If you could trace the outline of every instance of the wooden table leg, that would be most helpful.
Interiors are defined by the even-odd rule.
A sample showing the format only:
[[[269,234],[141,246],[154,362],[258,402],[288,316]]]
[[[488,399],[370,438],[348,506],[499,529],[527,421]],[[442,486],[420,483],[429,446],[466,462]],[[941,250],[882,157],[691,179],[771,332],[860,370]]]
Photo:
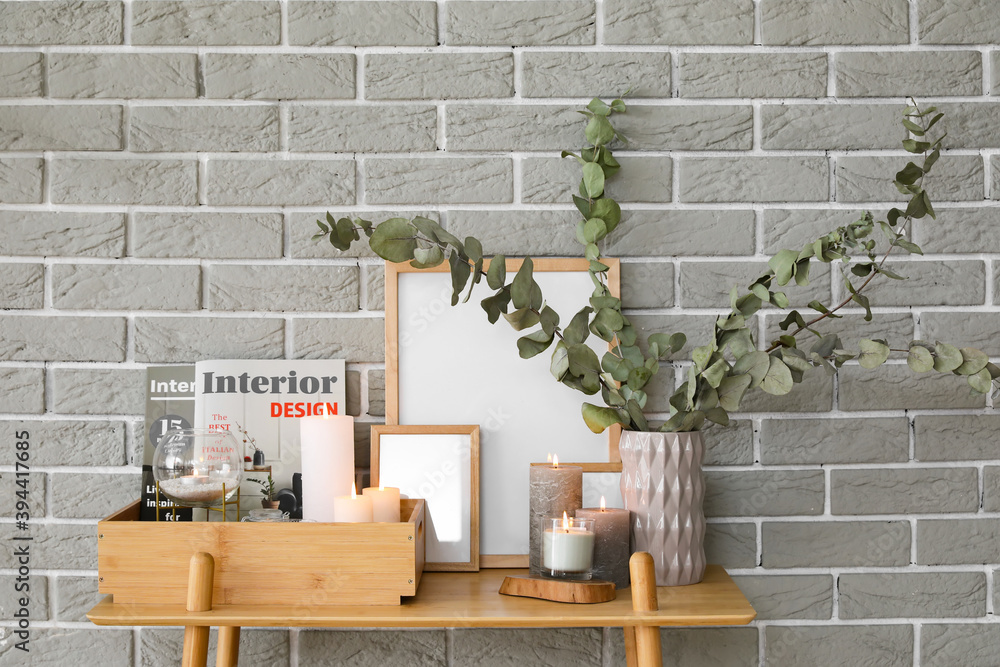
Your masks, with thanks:
[[[635,626],[625,626],[623,629],[626,654],[626,667],[638,667],[636,660],[636,645]]]
[[[218,630],[218,647],[217,652],[216,667],[238,667],[240,627],[236,626],[220,626]]]
[[[656,626],[636,626],[625,629],[625,638],[627,659],[629,667],[662,667],[662,653],[660,637],[660,628]],[[657,611],[658,607],[654,565],[651,555],[645,552],[637,552],[630,558],[630,568],[633,608],[636,611]],[[633,636],[632,642],[629,637],[630,631]]]
[[[190,562],[186,606],[187,611],[211,611],[214,580],[214,559],[209,553],[200,552],[193,555]],[[186,626],[185,630],[182,663],[182,667],[206,667],[210,628],[206,626]]]

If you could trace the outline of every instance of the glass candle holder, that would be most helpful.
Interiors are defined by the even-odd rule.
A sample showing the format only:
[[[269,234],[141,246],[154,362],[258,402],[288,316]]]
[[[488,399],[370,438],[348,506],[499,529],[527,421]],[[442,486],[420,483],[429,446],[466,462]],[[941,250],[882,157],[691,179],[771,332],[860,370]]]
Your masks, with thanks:
[[[203,429],[178,429],[169,431],[162,436],[154,454],[153,472],[161,493],[179,505],[190,507],[215,507],[236,494],[242,475],[243,463],[238,442],[232,434],[227,431]]]
[[[569,517],[564,513],[562,517],[546,517],[541,519],[542,551],[542,575],[553,578],[583,580],[591,580],[595,536],[593,519]]]

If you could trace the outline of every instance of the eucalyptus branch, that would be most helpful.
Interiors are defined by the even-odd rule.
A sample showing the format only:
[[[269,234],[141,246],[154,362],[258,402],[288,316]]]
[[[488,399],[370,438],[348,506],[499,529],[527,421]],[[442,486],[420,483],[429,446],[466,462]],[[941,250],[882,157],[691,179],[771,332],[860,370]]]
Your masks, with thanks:
[[[508,282],[505,257],[497,254],[486,268],[482,245],[474,236],[460,240],[434,221],[424,217],[390,219],[376,225],[361,219],[325,217],[315,238],[327,238],[336,249],[345,250],[364,233],[372,250],[387,261],[406,262],[417,268],[428,268],[448,262],[453,286],[452,305],[457,304],[467,287],[466,302],[477,284],[485,280],[492,293],[480,302],[491,324],[503,316],[516,331],[529,331],[516,341],[520,357],[528,359],[551,348],[550,372],[560,382],[587,395],[601,394],[604,406],[584,402],[582,416],[591,430],[600,431],[617,422],[627,429],[649,430],[643,410],[647,402],[646,387],[661,365],[686,346],[685,334],[654,333],[648,337],[645,351],[637,344],[638,333],[623,313],[620,299],[610,293],[599,244],[621,223],[621,208],[605,191],[605,185],[621,169],[609,145],[623,139],[611,122],[613,115],[627,111],[621,98],[608,103],[596,98],[581,112],[588,120],[584,134],[588,145],[577,153],[566,151],[561,156],[575,158],[581,169],[579,193],[572,198],[582,217],[576,231],[595,288],[588,303],[565,324],[546,302],[533,274],[533,260],[526,256],[513,279]],[[831,372],[852,358],[868,369],[883,364],[892,350],[883,340],[861,340],[859,355],[844,350],[837,335],[821,335],[812,328],[819,322],[841,318],[836,313],[853,302],[864,307],[867,321],[873,316],[864,293],[877,275],[902,279],[885,266],[896,246],[914,254],[922,251],[905,237],[913,219],[935,215],[922,181],[940,155],[942,137],[930,142],[926,136],[943,115],[914,106],[905,108],[903,124],[915,138],[902,143],[907,152],[924,155],[921,167],[911,162],[895,175],[895,187],[911,197],[905,211],[891,208],[885,221],[877,221],[869,214],[806,245],[800,251],[782,250],[769,260],[770,271],[756,280],[742,296],[735,287],[730,294],[730,313],[716,319],[710,343],[692,350],[686,380],[669,399],[670,416],[660,431],[699,430],[708,422],[726,425],[747,391],[755,387],[772,394],[786,394],[813,366],[822,366]],[[758,349],[748,323],[766,302],[784,310],[789,300],[779,289],[794,280],[797,285],[807,285],[811,261],[850,263],[854,250],[865,251],[868,261],[853,264],[849,271],[864,281],[855,287],[845,269],[844,280],[850,295],[831,309],[816,300],[808,305],[820,314],[807,321],[793,309],[781,324],[782,331],[792,330],[765,349]],[[1000,372],[980,350],[914,340],[907,349],[909,366],[917,372],[932,370],[966,376],[974,392],[986,393]],[[876,223],[889,240],[889,248],[879,256],[870,237]],[[808,351],[799,349],[796,337],[807,330],[819,338]],[[609,344],[601,359],[586,340],[592,335]]]

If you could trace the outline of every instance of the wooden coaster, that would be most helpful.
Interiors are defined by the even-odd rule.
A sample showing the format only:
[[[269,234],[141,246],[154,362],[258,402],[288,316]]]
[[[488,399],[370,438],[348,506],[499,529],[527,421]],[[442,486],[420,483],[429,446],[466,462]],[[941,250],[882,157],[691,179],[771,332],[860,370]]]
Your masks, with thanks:
[[[578,581],[574,580],[560,580],[531,575],[533,576],[506,576],[499,590],[499,594],[535,598],[567,603],[598,603],[610,601],[617,597],[614,583],[601,580]]]

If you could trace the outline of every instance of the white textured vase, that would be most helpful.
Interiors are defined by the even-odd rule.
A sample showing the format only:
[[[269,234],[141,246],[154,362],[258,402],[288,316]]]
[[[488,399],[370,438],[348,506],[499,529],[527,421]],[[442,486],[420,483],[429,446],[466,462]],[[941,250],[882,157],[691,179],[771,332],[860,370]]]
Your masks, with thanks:
[[[706,566],[704,547],[705,523],[703,508],[704,482],[701,469],[704,450],[701,432],[670,433],[622,431],[619,447],[623,466],[621,489],[626,508],[631,511],[631,528],[634,550],[650,552],[654,561],[657,586],[674,586],[694,584],[702,580]]]

